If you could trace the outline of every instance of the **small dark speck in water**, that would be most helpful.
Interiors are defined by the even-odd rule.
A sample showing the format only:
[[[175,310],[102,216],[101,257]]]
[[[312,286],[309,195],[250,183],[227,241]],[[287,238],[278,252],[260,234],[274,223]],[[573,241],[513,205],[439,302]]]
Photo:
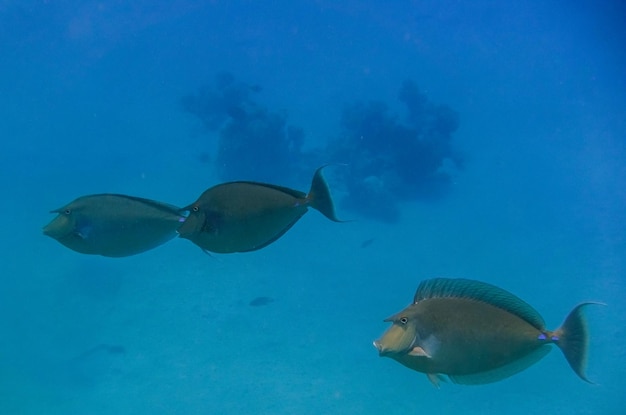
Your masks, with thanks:
[[[197,160],[201,163],[203,164],[207,164],[211,162],[211,157],[209,153],[203,152],[197,156]]]
[[[125,354],[126,350],[124,346],[118,345],[103,344],[99,344],[85,351],[79,355],[72,360],[81,360],[86,358],[97,354],[102,352],[111,355],[116,355]]]
[[[260,296],[255,298],[249,302],[249,305],[254,307],[265,306],[275,301],[274,300],[273,298],[264,296]]]
[[[126,351],[124,346],[116,345],[102,345],[105,346],[105,350],[110,354],[124,354]]]
[[[369,246],[374,242],[374,238],[370,238],[372,239],[368,239],[362,242],[360,247],[363,248],[365,248]]]

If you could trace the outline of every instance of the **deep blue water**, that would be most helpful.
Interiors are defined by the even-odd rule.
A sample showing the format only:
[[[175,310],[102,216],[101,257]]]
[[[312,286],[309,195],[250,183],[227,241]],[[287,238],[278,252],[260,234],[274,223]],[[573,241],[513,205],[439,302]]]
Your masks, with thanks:
[[[493,414],[620,414],[625,412],[626,338],[626,80],[626,7],[623,1],[525,2],[401,1],[395,2],[109,1],[0,1],[0,150],[3,232],[0,266],[0,414],[405,414],[410,413]],[[530,369],[501,382],[479,386],[444,385],[435,390],[424,375],[378,356],[371,342],[388,327],[381,320],[408,305],[420,280],[440,276],[480,279],[510,290],[540,310],[550,328],[556,328],[573,305],[586,300],[604,301],[608,306],[587,309],[591,338],[588,374],[595,386],[579,380],[557,349]],[[355,221],[334,224],[313,210],[274,244],[253,253],[208,256],[187,240],[175,239],[151,251],[122,259],[81,255],[42,235],[41,227],[54,217],[48,212],[82,195],[106,192],[130,194],[185,206],[211,185],[235,178],[268,181],[306,191],[316,166],[337,163],[326,170],[340,217]],[[411,80],[427,104],[416,122],[398,96],[404,81]],[[403,146],[425,137],[435,141],[426,154]],[[192,112],[183,102],[191,96],[210,106]],[[214,95],[225,90],[241,94],[232,101]],[[273,301],[250,305],[259,296]],[[253,141],[245,141],[257,131],[264,133]],[[290,152],[276,150],[290,144]]]

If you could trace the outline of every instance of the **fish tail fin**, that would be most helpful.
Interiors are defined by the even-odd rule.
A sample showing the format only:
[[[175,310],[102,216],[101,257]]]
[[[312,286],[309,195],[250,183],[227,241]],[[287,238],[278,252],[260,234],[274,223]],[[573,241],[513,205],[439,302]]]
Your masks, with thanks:
[[[336,217],[334,205],[330,192],[329,187],[321,172],[325,165],[316,170],[312,182],[311,187],[307,196],[307,199],[311,207],[319,211],[329,219],[336,222],[343,222]]]
[[[583,308],[591,304],[604,305],[603,303],[591,302],[586,302],[578,305],[570,312],[561,326],[551,334],[553,340],[563,353],[570,366],[579,377],[587,382],[592,383],[586,376],[585,372],[588,353],[589,337],[586,319],[583,312]]]

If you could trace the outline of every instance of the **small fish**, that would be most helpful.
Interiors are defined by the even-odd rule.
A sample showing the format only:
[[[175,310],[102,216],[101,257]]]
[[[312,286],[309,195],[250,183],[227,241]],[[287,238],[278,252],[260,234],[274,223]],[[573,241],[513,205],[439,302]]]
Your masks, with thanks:
[[[178,230],[180,237],[190,240],[205,251],[220,253],[246,252],[260,249],[274,242],[292,227],[311,207],[319,211],[332,221],[341,222],[336,216],[329,189],[322,175],[321,168],[316,171],[308,194],[288,188],[270,184],[242,181],[223,183],[210,188],[201,195],[198,200],[183,209],[189,211],[188,217]]]
[[[370,238],[372,239],[368,239],[362,242],[360,246],[362,248],[366,248],[370,246],[374,241],[374,238]]]
[[[453,383],[466,384],[481,384],[499,381],[524,370],[540,360],[552,349],[551,344],[555,344],[563,353],[570,366],[580,378],[588,382],[585,372],[588,344],[588,332],[582,309],[591,304],[602,304],[589,302],[577,305],[568,315],[561,327],[553,331],[546,330],[543,319],[535,309],[514,295],[498,287],[482,282],[470,280],[437,278],[422,282],[416,292],[413,304],[384,321],[394,323],[374,344],[381,356],[387,356],[414,370],[427,374],[430,381],[437,387],[446,374]]]
[[[154,248],[175,237],[177,229],[185,219],[178,207],[151,200],[116,194],[98,194],[81,197],[61,208],[52,210],[59,215],[43,228],[43,233],[55,239],[62,244],[78,253],[101,255],[111,257],[121,257],[133,255]]]
[[[71,360],[80,360],[94,355],[98,353],[102,353],[112,355],[121,355],[126,353],[125,347],[120,345],[99,344],[85,351]]]
[[[274,300],[273,298],[265,296],[260,296],[262,297],[257,297],[250,301],[249,305],[254,307],[265,306],[270,304],[275,301]]]

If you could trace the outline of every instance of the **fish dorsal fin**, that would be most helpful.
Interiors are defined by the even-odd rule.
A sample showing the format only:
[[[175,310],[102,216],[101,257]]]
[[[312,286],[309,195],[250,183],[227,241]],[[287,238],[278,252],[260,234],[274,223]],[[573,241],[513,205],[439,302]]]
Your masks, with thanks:
[[[118,196],[132,200],[143,203],[152,207],[156,209],[168,211],[172,214],[176,215],[180,215],[182,210],[181,208],[167,203],[160,202],[153,200],[139,197],[124,195],[120,195]]]
[[[102,194],[97,194],[86,196],[83,198],[98,197],[111,197],[129,200],[144,204],[158,210],[174,215],[182,215],[183,209],[173,205],[145,198],[127,195],[115,193],[100,193]]]
[[[237,181],[231,182],[222,184],[222,185],[231,184],[245,184],[269,188],[292,196],[298,199],[305,199],[307,195],[306,193],[286,187],[282,186],[265,183],[260,182],[248,181]]]
[[[414,304],[426,299],[433,298],[465,298],[483,302],[507,311],[518,316],[539,330],[545,330],[545,322],[539,313],[531,306],[516,296],[500,288],[490,284],[474,280],[462,279],[437,278],[424,281],[420,284],[414,297]]]

